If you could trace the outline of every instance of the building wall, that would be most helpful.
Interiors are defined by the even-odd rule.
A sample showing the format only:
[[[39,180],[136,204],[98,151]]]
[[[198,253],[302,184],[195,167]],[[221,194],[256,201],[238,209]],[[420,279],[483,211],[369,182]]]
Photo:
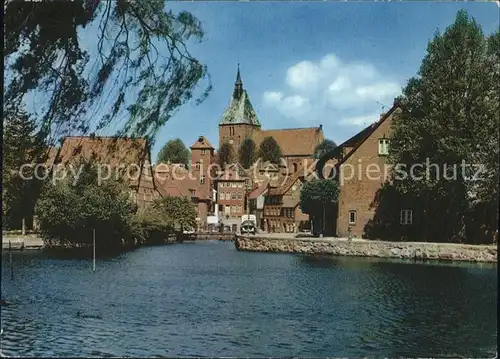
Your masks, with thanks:
[[[212,182],[209,175],[209,167],[212,162],[213,153],[213,149],[192,149],[192,166],[191,170],[194,178],[197,180],[199,189],[202,189],[202,192],[207,194],[207,196],[211,196],[212,186]],[[198,169],[197,163],[200,164]]]
[[[217,197],[218,195],[217,204],[223,208],[219,208],[219,216],[222,220],[226,220],[226,206],[236,206],[235,212],[230,212],[230,217],[234,218],[241,217],[245,212],[245,193],[246,195],[245,181],[242,180],[238,181],[223,180],[219,180],[217,184]],[[233,200],[233,194],[237,198]],[[227,199],[228,193],[229,195],[229,199]]]
[[[378,148],[380,138],[389,137],[391,133],[392,116],[389,116],[357,149],[341,166],[339,173],[339,183],[340,187],[338,207],[337,228],[337,235],[341,237],[347,237],[350,225],[352,231],[352,235],[358,237],[363,237],[365,226],[369,220],[373,219],[376,209],[372,205],[376,194],[387,178],[384,173],[384,170],[390,172],[386,166],[387,156],[379,155]],[[349,211],[356,210],[356,224],[349,224]],[[371,164],[377,165],[381,172],[378,177],[373,165],[368,167]],[[367,168],[373,172],[367,173]]]
[[[152,174],[152,170],[150,165],[147,161],[143,164],[141,173],[138,184],[137,193],[134,197],[135,197],[136,203],[139,209],[143,209],[146,208],[152,204],[153,200],[160,197],[159,193],[154,186]]]
[[[305,228],[310,228],[310,222],[309,224],[310,219],[308,214],[303,213],[301,209],[299,204],[295,209],[295,219],[296,227],[297,231],[301,229],[301,225]]]
[[[287,167],[289,170],[289,174],[293,174],[294,173],[303,166],[305,167],[301,170],[303,170],[312,166],[314,166],[313,165],[315,161],[311,154],[306,156],[285,156],[286,164],[287,162]]]
[[[233,146],[236,156],[243,140],[247,137],[252,137],[254,132],[259,130],[258,127],[246,124],[237,124],[233,125],[219,125],[219,149],[225,141],[229,143]]]
[[[197,201],[196,206],[197,218],[200,218],[200,221],[198,222],[198,226],[202,228],[207,225],[207,217],[208,213],[209,205],[208,201]]]

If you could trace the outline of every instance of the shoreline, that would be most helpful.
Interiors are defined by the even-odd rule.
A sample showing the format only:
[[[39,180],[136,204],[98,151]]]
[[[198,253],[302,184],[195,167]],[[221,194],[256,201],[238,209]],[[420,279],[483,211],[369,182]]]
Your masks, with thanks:
[[[364,257],[418,260],[420,261],[433,260],[448,262],[462,262],[497,263],[497,245],[479,245],[448,243],[420,242],[398,242],[376,241],[360,239],[353,239],[350,243],[347,238],[298,238],[282,236],[256,236],[238,236],[235,241],[236,249],[240,251],[257,252],[291,253],[320,255]]]

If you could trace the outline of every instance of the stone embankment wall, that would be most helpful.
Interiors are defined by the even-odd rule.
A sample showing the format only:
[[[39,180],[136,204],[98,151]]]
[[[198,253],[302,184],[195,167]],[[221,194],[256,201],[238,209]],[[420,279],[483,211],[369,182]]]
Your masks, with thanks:
[[[258,237],[244,237],[238,236],[234,244],[238,250],[245,251],[319,254],[343,256],[353,256],[426,260],[455,261],[463,261],[493,263],[497,263],[497,247],[484,245],[467,245],[443,243],[408,242],[393,242],[373,241],[354,239],[350,242],[345,239],[294,238]]]

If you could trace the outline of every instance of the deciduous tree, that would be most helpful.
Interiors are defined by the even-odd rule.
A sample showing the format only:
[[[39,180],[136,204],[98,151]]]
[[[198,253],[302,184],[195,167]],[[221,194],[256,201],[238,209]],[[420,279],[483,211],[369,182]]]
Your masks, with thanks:
[[[208,76],[206,67],[190,54],[186,46],[190,42],[203,40],[202,24],[189,12],[174,13],[167,9],[168,3],[163,0],[110,1],[92,0],[58,2],[49,1],[43,2],[8,1],[4,10],[5,56],[7,82],[3,105],[20,108],[28,95],[36,97],[45,104],[37,108],[37,120],[46,134],[64,131],[85,133],[92,132],[106,127],[113,130],[120,126],[118,133],[145,136],[152,140],[157,132],[181,105],[192,98],[200,80]],[[207,87],[197,98],[198,103],[205,98],[212,86],[208,83]]]
[[[281,164],[282,152],[280,147],[276,140],[271,136],[269,136],[264,138],[260,144],[259,149],[259,156],[264,162],[268,161],[275,164]]]
[[[224,168],[226,164],[233,164],[235,160],[235,153],[234,148],[230,143],[226,142],[221,145],[221,146],[218,152],[218,156],[219,164],[222,168]]]
[[[335,149],[337,146],[335,142],[331,140],[327,139],[326,139],[317,145],[314,151],[314,159],[318,159],[325,154]]]
[[[246,169],[250,168],[254,163],[257,159],[257,148],[255,142],[250,138],[245,138],[241,145],[239,149],[239,161],[242,166]]]
[[[157,158],[157,163],[177,163],[184,164],[187,169],[189,159],[189,155],[190,151],[184,144],[181,139],[177,138],[178,139],[169,140],[159,152]]]
[[[434,233],[433,239],[463,241],[467,236],[467,219],[478,203],[482,203],[498,216],[499,131],[500,93],[498,85],[500,81],[499,70],[499,32],[485,37],[480,26],[464,11],[459,11],[453,24],[442,33],[437,33],[428,45],[427,53],[422,62],[418,76],[411,78],[403,90],[403,95],[398,99],[403,113],[395,118],[389,156],[394,164],[410,166],[417,163],[425,165],[419,174],[427,175],[425,180],[417,180],[414,175],[395,183],[401,193],[414,198],[414,209],[423,208],[419,214],[426,229],[422,237],[427,238]],[[484,180],[472,180],[475,170],[474,164],[482,164],[484,170],[481,174]],[[490,227],[498,222],[477,217],[477,220]],[[468,165],[462,173],[462,163]],[[446,170],[449,179],[443,178]]]

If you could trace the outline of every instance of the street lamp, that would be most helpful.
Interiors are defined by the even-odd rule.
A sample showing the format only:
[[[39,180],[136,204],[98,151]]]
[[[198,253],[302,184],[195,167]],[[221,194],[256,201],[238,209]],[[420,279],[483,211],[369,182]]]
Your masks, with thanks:
[[[249,205],[249,196],[251,187],[249,182],[247,182],[246,185],[246,194],[245,198],[246,200],[247,214],[247,218],[248,220],[249,210],[250,212]]]

